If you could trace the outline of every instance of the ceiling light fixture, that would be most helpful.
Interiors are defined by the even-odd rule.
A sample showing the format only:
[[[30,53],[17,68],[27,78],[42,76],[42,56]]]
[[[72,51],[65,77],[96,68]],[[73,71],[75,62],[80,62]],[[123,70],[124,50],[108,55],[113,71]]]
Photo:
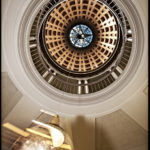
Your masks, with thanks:
[[[48,150],[48,145],[45,140],[42,139],[36,136],[35,136],[31,138],[24,143],[20,150]]]
[[[62,145],[64,141],[64,135],[60,128],[58,127],[53,127],[55,126],[51,124],[47,124],[34,120],[32,120],[32,122],[43,127],[48,129],[52,138],[52,143],[54,147],[58,147]]]
[[[58,148],[70,150],[73,150],[73,145],[71,140],[66,132],[60,127],[59,126],[59,116],[54,114],[52,114],[46,111],[42,110],[41,111],[41,112],[49,115],[51,114],[51,116],[50,123],[47,124],[36,120],[32,120],[33,123],[37,125],[35,127],[35,125],[30,128],[26,128],[26,131],[23,130],[9,123],[4,123],[3,126],[4,127],[20,135],[21,135],[19,142],[21,145],[19,149],[20,150],[47,150],[48,147]]]

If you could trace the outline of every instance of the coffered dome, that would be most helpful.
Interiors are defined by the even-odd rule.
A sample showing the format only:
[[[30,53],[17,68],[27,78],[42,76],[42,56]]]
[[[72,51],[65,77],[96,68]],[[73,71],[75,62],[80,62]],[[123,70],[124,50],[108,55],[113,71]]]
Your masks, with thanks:
[[[46,48],[50,54],[51,59],[58,65],[67,71],[70,72],[82,74],[82,73],[87,74],[92,71],[99,69],[107,63],[111,58],[115,52],[118,41],[118,36],[119,38],[118,31],[118,23],[113,12],[103,3],[96,1],[76,1],[73,0],[69,1],[65,1],[61,3],[57,6],[52,9],[48,14],[46,19],[44,18],[43,29],[44,27],[43,35],[44,39],[44,43]]]
[[[87,1],[86,0],[80,1],[76,1],[73,0],[69,1],[51,2],[46,3],[36,16],[32,25],[29,42],[31,55],[34,65],[43,78],[51,85],[60,90],[68,93],[77,94],[87,94],[97,92],[107,87],[118,79],[118,78],[123,72],[128,62],[132,48],[132,31],[127,18],[115,2],[95,1],[97,0]]]
[[[3,44],[6,48],[5,54],[6,53],[8,64],[13,80],[22,92],[29,96],[30,98],[51,109],[65,113],[75,111],[75,113],[80,113],[85,109],[84,113],[93,114],[100,111],[104,112],[111,108],[115,107],[114,101],[119,101],[116,105],[120,105],[124,101],[119,94],[124,91],[124,95],[130,88],[127,87],[132,86],[128,83],[133,80],[140,65],[141,60],[144,56],[144,35],[142,22],[138,12],[131,1],[103,0],[48,0],[38,1],[35,0],[31,1],[26,1],[27,5],[20,4],[21,13],[13,14],[16,18],[15,25],[5,17],[6,21],[4,28],[7,31],[4,36],[5,41],[10,41],[9,44]],[[57,109],[58,104],[63,105],[64,106]],[[111,107],[102,107],[106,104]]]

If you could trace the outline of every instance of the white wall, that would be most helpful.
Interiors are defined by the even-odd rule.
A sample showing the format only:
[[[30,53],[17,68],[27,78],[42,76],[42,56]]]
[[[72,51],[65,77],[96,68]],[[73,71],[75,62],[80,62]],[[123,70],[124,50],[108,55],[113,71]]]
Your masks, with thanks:
[[[3,121],[5,117],[6,119],[6,117],[11,111],[19,101],[22,96],[22,94],[20,92],[15,86],[8,76],[8,75],[5,71],[5,74],[3,71],[2,76],[2,119]]]
[[[95,128],[96,134],[96,150],[148,150],[148,133],[131,118],[124,112],[122,110],[118,110],[118,111],[112,113],[96,119],[96,130]]]
[[[145,92],[141,92],[139,93],[133,97],[133,99],[124,105],[122,106],[122,110],[125,112],[140,125],[146,130],[148,130],[148,96],[143,93]]]

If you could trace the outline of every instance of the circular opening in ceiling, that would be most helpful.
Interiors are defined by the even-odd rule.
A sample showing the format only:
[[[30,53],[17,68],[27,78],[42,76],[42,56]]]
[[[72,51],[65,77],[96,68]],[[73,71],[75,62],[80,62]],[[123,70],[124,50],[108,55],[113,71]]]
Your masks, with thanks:
[[[29,46],[32,59],[36,69],[44,80],[42,80],[44,83],[47,82],[48,89],[54,87],[60,91],[77,95],[80,94],[93,94],[98,92],[101,93],[106,90],[110,88],[118,82],[114,82],[120,80],[120,76],[124,74],[127,65],[130,59],[130,55],[132,54],[134,34],[133,29],[130,25],[133,25],[128,21],[128,17],[119,7],[116,3],[111,1],[107,3],[103,1],[89,1],[83,0],[81,5],[80,1],[76,1],[72,0],[68,1],[63,0],[63,1],[53,4],[53,6],[48,2],[37,12],[36,16],[33,21],[30,32]],[[76,34],[76,38],[83,41],[76,45],[73,41],[71,44],[71,34],[74,28],[78,28],[81,24],[81,28],[85,26],[89,29],[92,37],[89,45],[85,45],[83,38],[85,38],[85,33],[83,34],[78,31]]]
[[[68,93],[79,94],[86,94],[96,92],[101,90],[105,88],[114,82],[122,73],[127,63],[127,62],[120,63],[121,58],[125,50],[124,43],[125,45],[125,37],[124,30],[126,30],[126,26],[127,20],[125,20],[124,15],[118,8],[115,11],[111,6],[99,1],[94,1],[96,5],[87,1],[83,1],[81,8],[80,2],[73,3],[76,1],[72,0],[70,1],[64,1],[57,5],[53,5],[52,9],[49,9],[47,12],[42,10],[37,15],[35,22],[37,32],[34,34],[38,34],[37,42],[39,50],[38,51],[41,61],[40,63],[38,59],[33,58],[37,63],[37,69],[41,71],[42,76],[46,79],[48,83],[57,88],[63,91],[67,91]],[[132,48],[132,42],[128,43],[128,47]],[[44,7],[49,7],[49,4]],[[32,57],[35,57],[34,53]],[[89,9],[87,12],[87,7]],[[32,31],[34,31],[34,26]],[[130,56],[130,53],[127,54]],[[114,6],[116,5],[114,2]],[[132,33],[130,36],[132,37]]]
[[[4,45],[8,48],[5,52],[8,57],[9,68],[13,76],[12,79],[14,79],[24,93],[40,104],[50,109],[68,114],[78,113],[91,114],[108,112],[109,109],[115,108],[125,102],[132,94],[128,95],[127,88],[132,88],[136,84],[128,84],[135,76],[137,69],[143,65],[139,62],[145,58],[144,44],[146,40],[144,35],[142,23],[138,13],[131,1],[105,0],[107,1],[99,0],[85,0],[81,1],[67,0],[63,0],[39,1],[34,0],[29,3],[27,10],[22,2],[25,13],[19,14],[20,20],[15,19],[17,24],[12,28],[10,38],[14,41]],[[99,73],[89,75],[88,71],[84,72],[87,76],[81,76],[82,72],[79,72],[80,76],[74,77],[76,72],[72,70],[72,77],[68,70],[64,73],[56,67],[52,65],[52,59],[47,59],[43,53],[42,48],[38,41],[38,35],[41,28],[39,25],[44,18],[43,27],[45,25],[48,15],[44,17],[48,9],[49,10],[48,14],[54,10],[62,19],[57,19],[56,15],[52,15],[55,19],[54,23],[48,22],[45,31],[47,32],[57,31],[57,35],[61,35],[62,30],[61,25],[63,19],[71,20],[75,17],[79,18],[75,20],[78,21],[85,17],[87,19],[95,13],[92,12],[98,12],[94,15],[98,19],[102,18],[102,16],[107,17],[106,13],[113,9],[116,14],[115,19],[121,22],[117,24],[116,29],[123,25],[124,32],[118,32],[118,36],[122,33],[122,41],[124,41],[124,45],[120,42],[120,47],[116,48],[116,51],[121,50],[123,55],[118,54],[111,66],[105,66],[107,70],[103,70]],[[58,43],[58,47],[50,47],[51,51],[53,50],[58,54],[58,49],[60,49],[62,45]],[[90,25],[80,21],[78,24],[86,24],[92,29],[94,38],[95,38],[95,30]],[[104,37],[115,32],[105,32],[103,33],[101,28],[100,34],[104,33]],[[12,62],[11,56],[14,54],[20,58],[12,59],[17,63]],[[65,24],[69,32],[68,27],[76,24],[71,21],[69,24]],[[64,103],[63,108],[56,106],[58,102]],[[59,11],[63,13],[63,17],[54,9],[59,7]],[[115,95],[118,94],[122,93],[129,96],[121,97]],[[6,22],[7,30],[13,26]],[[53,46],[52,40],[54,41],[55,36],[51,35],[50,40]],[[77,106],[70,108],[68,104]],[[100,22],[97,27],[103,26]],[[81,107],[84,105],[89,105],[89,107]],[[106,3],[109,9],[105,9]],[[116,37],[111,36],[113,41]],[[64,14],[67,13],[69,18]],[[63,9],[60,7],[62,3]],[[15,16],[18,18],[18,14],[16,14]],[[4,17],[9,21],[8,17]],[[109,49],[107,45],[105,49]],[[75,63],[71,66],[75,67]],[[100,70],[101,66],[97,69]],[[91,45],[94,43],[94,39]],[[93,57],[95,61],[97,59]],[[18,74],[16,71],[18,68]],[[5,36],[8,37],[7,33]],[[14,44],[15,41],[17,45]],[[118,37],[119,41],[120,37]],[[82,2],[84,3],[77,3]]]
[[[121,51],[121,47],[123,46],[124,40],[122,32],[122,26],[119,19],[117,19],[116,13],[110,9],[107,5],[98,1],[95,1],[95,8],[91,2],[83,1],[82,7],[80,6],[80,2],[74,3],[74,0],[70,1],[64,1],[55,7],[45,15],[47,17],[41,18],[41,27],[38,32],[43,31],[43,35],[39,35],[40,40],[39,45],[44,53],[46,53],[46,58],[55,69],[57,68],[58,71],[68,76],[77,77],[91,77],[103,72],[105,70],[112,65],[118,55]],[[89,7],[89,12],[85,10]],[[80,11],[78,11],[79,5],[80,7]],[[70,10],[67,9],[70,8]]]
[[[91,29],[86,25],[82,24],[80,24],[75,26],[71,29],[69,37],[70,39],[70,43],[71,41],[72,45],[78,48],[84,48],[90,45],[93,39],[93,33]]]

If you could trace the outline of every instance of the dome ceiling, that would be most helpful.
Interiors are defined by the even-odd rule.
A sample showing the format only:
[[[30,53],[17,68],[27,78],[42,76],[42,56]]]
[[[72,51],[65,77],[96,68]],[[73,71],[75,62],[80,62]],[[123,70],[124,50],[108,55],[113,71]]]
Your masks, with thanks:
[[[130,26],[126,17],[124,14],[114,2],[110,4],[103,1],[98,1],[94,0],[90,1],[85,0],[81,1],[76,1],[73,0],[69,1],[59,1],[52,4],[52,1],[47,3],[39,12],[34,20],[30,34],[30,50],[33,62],[36,68],[43,78],[51,85],[60,90],[68,93],[77,94],[87,94],[97,92],[107,87],[115,81],[123,72],[129,60],[132,47],[132,32]]]
[[[78,114],[85,113],[92,114],[107,111],[123,103],[123,101],[127,100],[127,94],[133,87],[130,81],[136,79],[136,74],[141,64],[141,59],[145,57],[144,48],[144,44],[146,41],[144,39],[143,24],[137,10],[131,1],[103,0],[48,0],[40,1],[35,0],[31,1],[25,1],[26,5],[23,4],[23,1],[15,0],[19,5],[19,9],[17,6],[17,12],[7,8],[4,18],[3,29],[4,27],[4,42],[5,52],[11,77],[20,91],[43,106],[48,107],[49,110],[65,113]],[[7,16],[14,18],[14,22],[8,18]],[[10,1],[8,8],[11,6],[12,2]],[[5,41],[10,41],[8,45]],[[59,105],[64,106],[56,108]]]
[[[61,3],[56,7],[52,9],[45,21],[44,26],[44,41],[52,59],[56,63],[68,71],[76,72],[80,73],[87,73],[94,70],[99,68],[107,62],[111,58],[115,51],[118,39],[118,28],[117,21],[114,15],[106,5],[95,0],[93,1],[76,1],[72,0],[70,1],[65,1]],[[77,40],[79,36],[84,36]],[[92,35],[92,40],[91,38]],[[83,42],[83,47],[82,45]],[[80,34],[81,31],[81,35]]]

